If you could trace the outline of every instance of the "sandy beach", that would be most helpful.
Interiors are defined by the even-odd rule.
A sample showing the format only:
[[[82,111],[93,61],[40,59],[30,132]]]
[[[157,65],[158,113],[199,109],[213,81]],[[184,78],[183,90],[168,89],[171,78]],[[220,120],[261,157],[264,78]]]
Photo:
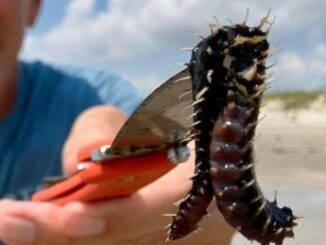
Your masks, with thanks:
[[[295,228],[295,239],[285,239],[284,244],[294,244],[298,245],[309,244],[324,244],[326,221],[326,111],[325,104],[316,101],[307,108],[287,112],[280,109],[280,104],[276,102],[270,103],[262,108],[261,115],[263,118],[258,127],[256,138],[256,168],[258,179],[266,197],[270,200],[274,200],[275,190],[277,191],[277,199],[280,206],[290,206],[294,211],[297,216],[302,216],[303,218],[299,220],[299,226]],[[233,240],[232,245],[242,245],[257,244],[246,240],[240,235],[236,235]]]

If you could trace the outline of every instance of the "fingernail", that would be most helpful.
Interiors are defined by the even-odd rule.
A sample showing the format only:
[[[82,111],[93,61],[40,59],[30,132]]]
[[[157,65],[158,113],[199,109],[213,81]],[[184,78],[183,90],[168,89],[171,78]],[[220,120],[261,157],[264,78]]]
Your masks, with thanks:
[[[32,242],[35,240],[36,234],[36,225],[30,221],[20,218],[8,216],[4,216],[0,218],[0,231],[1,237],[5,238],[9,240],[20,242]]]
[[[103,233],[105,229],[106,225],[105,221],[103,219],[95,217],[83,215],[80,215],[73,217],[68,223],[66,232],[71,236],[81,236],[98,235]]]

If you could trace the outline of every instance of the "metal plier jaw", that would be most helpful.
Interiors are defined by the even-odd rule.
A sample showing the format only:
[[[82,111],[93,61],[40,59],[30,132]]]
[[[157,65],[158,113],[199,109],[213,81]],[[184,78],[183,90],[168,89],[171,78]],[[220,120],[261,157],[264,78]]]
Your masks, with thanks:
[[[69,202],[75,201],[90,202],[96,202],[126,196],[131,194],[142,187],[154,181],[175,167],[178,163],[186,161],[190,157],[189,149],[184,145],[173,147],[162,151],[149,147],[133,149],[127,147],[118,150],[112,151],[110,147],[111,141],[107,140],[97,142],[82,149],[78,154],[77,172],[72,176],[37,193],[32,198],[33,201],[50,201],[60,205],[64,205]]]

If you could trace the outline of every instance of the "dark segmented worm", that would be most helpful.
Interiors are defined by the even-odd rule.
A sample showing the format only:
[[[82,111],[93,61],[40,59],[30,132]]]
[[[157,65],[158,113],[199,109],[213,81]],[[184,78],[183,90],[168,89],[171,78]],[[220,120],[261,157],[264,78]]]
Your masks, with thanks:
[[[268,30],[263,32],[262,26],[267,23],[268,16],[266,16],[257,27],[248,27],[245,23],[229,26],[225,26],[212,32],[210,36],[204,39],[193,49],[189,69],[192,79],[193,88],[194,122],[191,133],[196,135],[196,167],[193,179],[193,186],[188,195],[180,204],[179,210],[170,227],[169,239],[174,240],[182,237],[197,229],[197,224],[206,213],[206,209],[214,195],[219,209],[228,223],[237,229],[250,240],[255,240],[263,244],[275,243],[281,245],[285,237],[292,237],[295,217],[289,207],[278,208],[276,201],[270,202],[265,199],[255,177],[253,153],[253,140],[258,117],[261,97],[266,87],[266,63],[269,45],[267,39]]]
[[[209,171],[205,171],[197,170],[197,174],[193,178],[193,186],[186,198],[179,203],[179,210],[177,214],[173,217],[173,221],[170,227],[168,240],[175,240],[183,237],[189,234],[194,231],[198,228],[197,224],[207,212],[206,210],[211,201],[213,197],[213,191],[211,186],[211,182],[209,174]]]

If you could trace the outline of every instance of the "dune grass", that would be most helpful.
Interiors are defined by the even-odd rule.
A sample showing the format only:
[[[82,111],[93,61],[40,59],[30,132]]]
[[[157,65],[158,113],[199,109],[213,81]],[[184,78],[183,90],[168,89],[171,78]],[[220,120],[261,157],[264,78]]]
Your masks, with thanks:
[[[264,102],[267,103],[270,101],[277,100],[282,102],[282,106],[284,110],[291,110],[302,109],[307,108],[310,104],[321,96],[325,97],[326,99],[326,92],[317,92],[297,91],[293,91],[291,92],[271,92],[266,94],[264,98]]]

